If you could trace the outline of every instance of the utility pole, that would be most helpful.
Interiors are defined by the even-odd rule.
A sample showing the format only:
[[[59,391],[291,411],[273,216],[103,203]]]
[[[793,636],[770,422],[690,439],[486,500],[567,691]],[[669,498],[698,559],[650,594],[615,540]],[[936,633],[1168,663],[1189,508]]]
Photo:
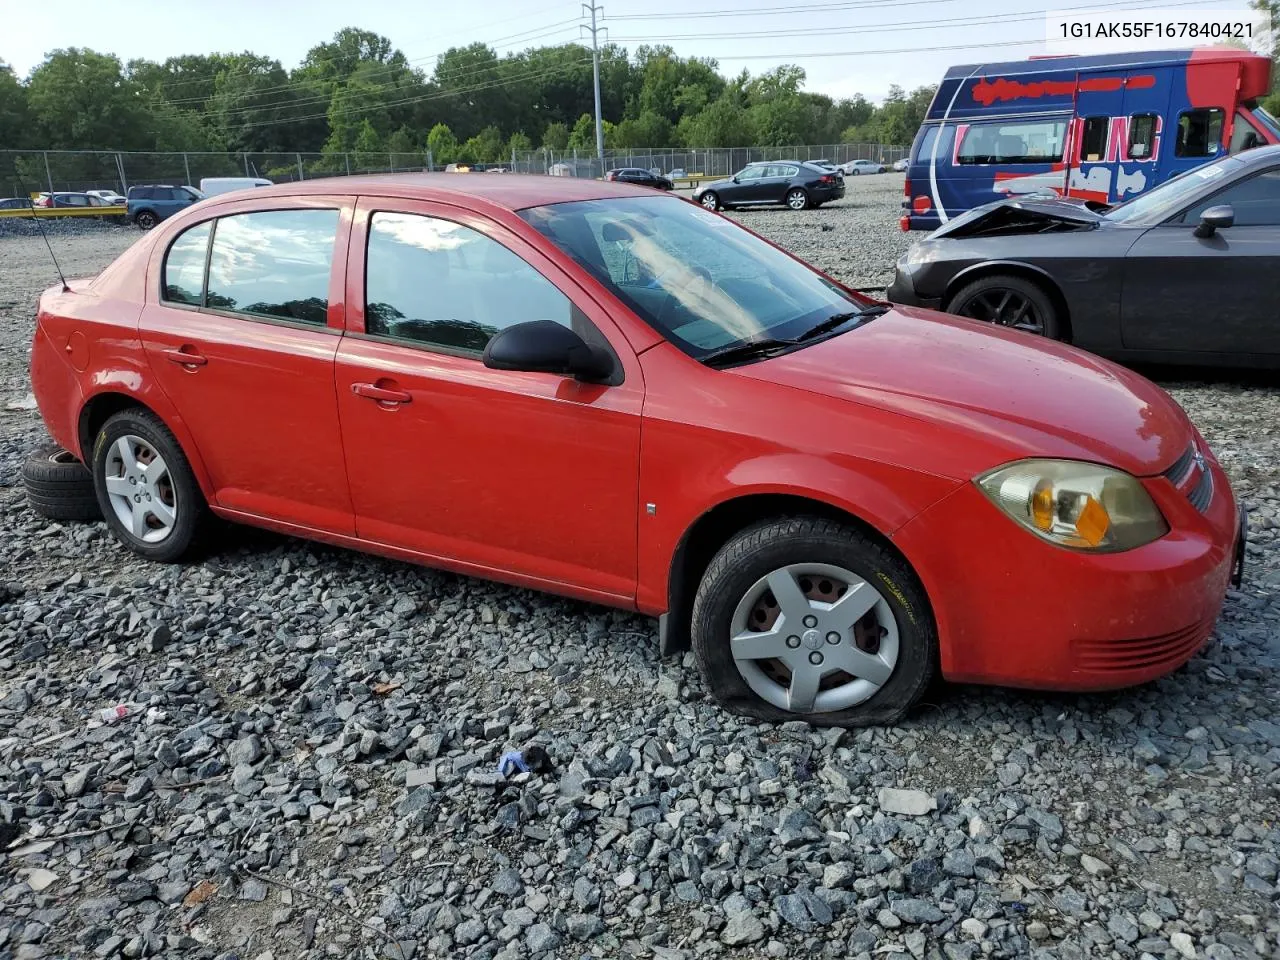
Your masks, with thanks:
[[[603,176],[604,152],[604,144],[601,105],[600,74],[600,61],[598,35],[601,28],[597,26],[597,15],[603,11],[603,5],[592,3],[582,3],[583,10],[590,13],[591,21],[589,29],[591,35],[593,51],[594,94],[595,106],[595,123],[597,155],[601,163]]]

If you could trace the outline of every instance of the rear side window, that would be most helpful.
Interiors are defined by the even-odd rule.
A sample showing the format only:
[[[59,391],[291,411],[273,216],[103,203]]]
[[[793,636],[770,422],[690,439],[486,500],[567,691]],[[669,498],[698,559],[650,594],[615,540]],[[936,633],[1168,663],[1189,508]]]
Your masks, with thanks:
[[[1154,114],[1139,114],[1130,117],[1129,134],[1127,150],[1127,157],[1132,160],[1147,160],[1153,156],[1158,117]]]
[[[536,320],[549,320],[573,327],[573,309],[570,301],[558,288],[517,255],[484,234],[451,221],[413,214],[382,212],[373,214],[367,247],[365,332],[449,350],[479,354],[495,334],[513,324]]]
[[[1066,120],[1050,120],[983,123],[973,124],[965,132],[957,153],[959,164],[1011,164],[1030,163],[1042,164],[1057,161],[1062,157],[1064,138],[1067,125]]]
[[[1211,157],[1217,154],[1221,142],[1225,112],[1220,108],[1202,108],[1183,112],[1179,115],[1175,153],[1179,157]]]
[[[339,217],[339,211],[310,209],[245,213],[218,219],[210,253],[206,307],[323,327],[327,321],[327,299],[333,252]]]
[[[128,198],[136,200],[147,200],[154,199],[154,188],[150,187],[134,187],[129,190]]]
[[[186,230],[176,238],[171,245],[164,261],[162,277],[162,299],[169,302],[195,306],[202,305],[206,259],[212,223],[206,222]]]

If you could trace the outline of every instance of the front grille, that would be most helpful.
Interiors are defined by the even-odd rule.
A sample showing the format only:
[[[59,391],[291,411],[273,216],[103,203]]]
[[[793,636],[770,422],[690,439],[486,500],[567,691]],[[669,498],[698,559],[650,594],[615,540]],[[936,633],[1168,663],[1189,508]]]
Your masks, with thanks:
[[[1093,672],[1118,672],[1165,666],[1173,667],[1187,660],[1197,651],[1212,629],[1213,620],[1207,620],[1178,631],[1153,637],[1113,641],[1091,640],[1078,640],[1073,644],[1075,664],[1078,669]]]
[[[1207,510],[1213,498],[1213,485],[1212,476],[1202,454],[1193,441],[1179,458],[1163,474],[1188,500],[1201,514]]]

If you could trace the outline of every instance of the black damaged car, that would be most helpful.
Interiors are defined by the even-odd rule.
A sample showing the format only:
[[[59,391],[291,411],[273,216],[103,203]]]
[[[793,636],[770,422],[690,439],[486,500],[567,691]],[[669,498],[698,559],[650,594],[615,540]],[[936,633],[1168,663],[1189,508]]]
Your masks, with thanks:
[[[731,178],[714,181],[698,187],[693,194],[694,200],[710,210],[759,205],[785,205],[794,210],[804,210],[843,197],[845,192],[844,177],[839,171],[808,162],[794,161],[751,162]]]
[[[1123,361],[1280,367],[1280,145],[1209,162],[1131,200],[1110,207],[1077,199],[1027,196],[978,207],[956,217],[916,244],[900,260],[886,298],[898,304],[924,306],[1057,339]]]

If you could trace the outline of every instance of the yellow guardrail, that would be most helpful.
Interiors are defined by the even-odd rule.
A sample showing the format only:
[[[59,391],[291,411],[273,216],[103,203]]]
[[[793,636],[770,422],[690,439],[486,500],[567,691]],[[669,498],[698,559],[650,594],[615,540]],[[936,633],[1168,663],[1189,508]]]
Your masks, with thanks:
[[[80,217],[111,217],[127,215],[127,207],[123,205],[116,206],[84,207],[25,207],[0,210],[0,218],[25,217],[29,218],[33,216],[45,218]]]
[[[695,173],[680,177],[671,179],[677,189],[695,188],[704,182],[720,179],[725,179],[726,175],[710,175],[699,173]]]

